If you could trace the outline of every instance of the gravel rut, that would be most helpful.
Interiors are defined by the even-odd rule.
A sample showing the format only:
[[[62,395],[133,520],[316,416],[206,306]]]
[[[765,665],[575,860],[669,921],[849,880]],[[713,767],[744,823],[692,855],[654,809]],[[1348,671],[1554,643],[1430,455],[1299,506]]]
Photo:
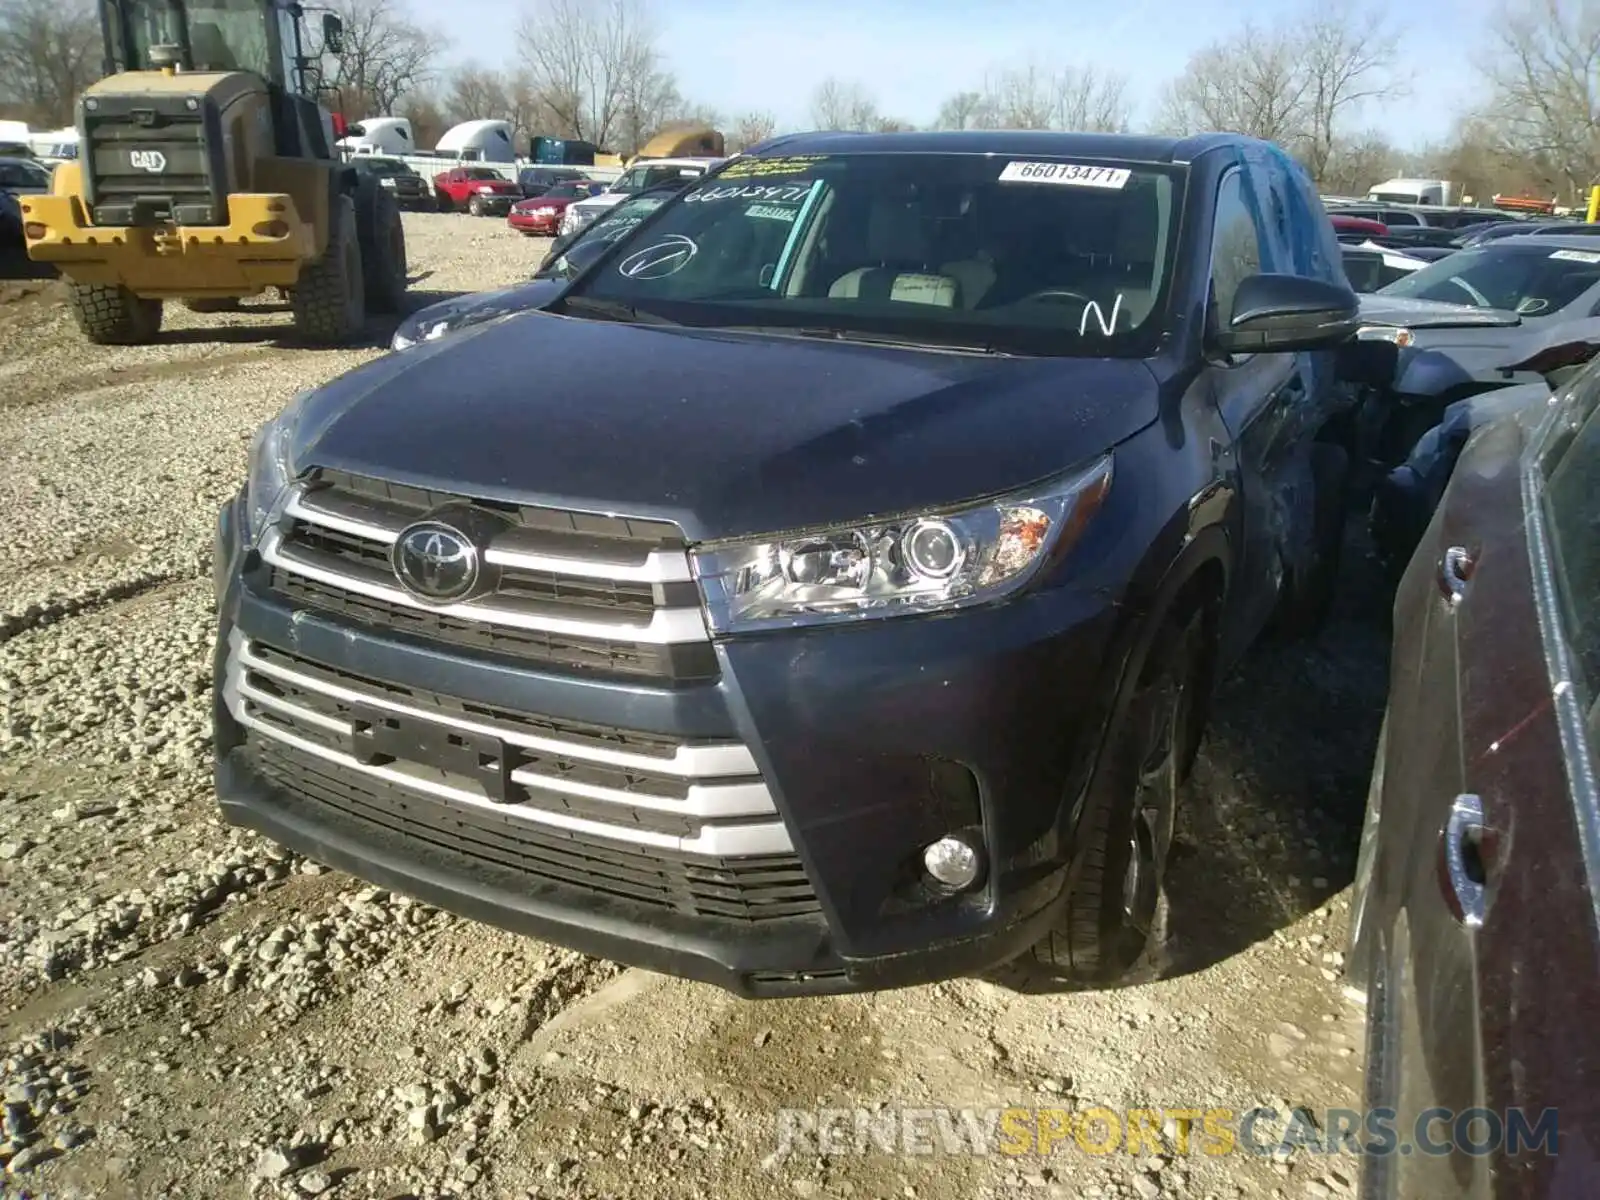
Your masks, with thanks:
[[[261,304],[232,315],[198,316],[171,305],[161,343],[131,350],[89,347],[76,335],[51,281],[0,286],[0,853],[0,1197],[728,1197],[985,1198],[1012,1197],[1327,1197],[1353,1194],[1354,1163],[1311,1155],[1181,1154],[1175,1144],[1093,1155],[1070,1139],[1048,1156],[778,1150],[778,1108],[1222,1108],[1354,1106],[1359,1094],[1361,1015],[1339,992],[1349,879],[1386,676],[1375,584],[1356,553],[1334,623],[1314,644],[1264,647],[1224,686],[1184,812],[1165,955],[1143,981],[1102,994],[1042,989],[1010,975],[862,997],[753,1003],[486,929],[319,867],[216,820],[210,782],[211,529],[216,509],[241,481],[250,435],[291,396],[383,352],[391,325],[372,324],[369,345],[333,351],[294,346],[285,312]],[[526,278],[546,248],[489,220],[407,214],[414,304]]]

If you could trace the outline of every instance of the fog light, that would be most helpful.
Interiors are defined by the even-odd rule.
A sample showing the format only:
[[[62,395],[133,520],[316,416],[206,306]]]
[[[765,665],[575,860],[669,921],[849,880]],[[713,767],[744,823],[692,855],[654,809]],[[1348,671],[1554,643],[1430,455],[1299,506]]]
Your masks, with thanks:
[[[966,890],[977,882],[983,870],[983,858],[980,850],[960,837],[946,836],[930,844],[923,852],[924,867],[930,877],[943,888],[954,891]]]

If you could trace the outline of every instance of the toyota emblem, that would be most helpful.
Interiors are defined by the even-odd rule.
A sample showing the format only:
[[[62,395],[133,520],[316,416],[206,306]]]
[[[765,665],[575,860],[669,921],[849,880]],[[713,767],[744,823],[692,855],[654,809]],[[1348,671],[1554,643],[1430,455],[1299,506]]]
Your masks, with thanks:
[[[396,577],[405,590],[419,599],[437,604],[458,602],[472,595],[478,587],[482,568],[479,548],[469,536],[451,525],[439,520],[424,520],[409,526],[398,535],[391,554],[391,562]]]

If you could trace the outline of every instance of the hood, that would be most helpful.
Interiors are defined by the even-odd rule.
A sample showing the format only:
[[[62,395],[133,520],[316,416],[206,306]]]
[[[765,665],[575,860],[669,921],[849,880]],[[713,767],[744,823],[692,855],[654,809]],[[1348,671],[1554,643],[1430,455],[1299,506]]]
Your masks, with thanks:
[[[444,300],[419,310],[402,321],[395,332],[390,348],[398,350],[503,316],[542,307],[558,296],[565,285],[564,280],[536,279],[523,284],[490,292],[472,293]]]
[[[662,518],[678,522],[692,540],[759,534],[940,506],[1018,489],[1065,471],[1122,441],[1157,418],[1158,388],[1152,371],[1136,360],[1007,358],[584,320],[531,311],[379,359],[332,382],[308,398],[296,427],[292,458],[297,470],[328,466],[427,488],[515,502]]]
[[[1413,329],[1432,328],[1473,328],[1520,325],[1522,319],[1517,314],[1505,311],[1377,293],[1368,293],[1360,297],[1359,317],[1363,324],[1407,327]]]

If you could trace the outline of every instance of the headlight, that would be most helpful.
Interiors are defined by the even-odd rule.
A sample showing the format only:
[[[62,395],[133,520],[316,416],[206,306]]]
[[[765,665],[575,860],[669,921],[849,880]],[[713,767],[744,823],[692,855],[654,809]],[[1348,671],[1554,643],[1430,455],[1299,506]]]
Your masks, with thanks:
[[[533,209],[532,212],[536,215],[540,215],[544,216],[553,215],[557,210],[553,207],[547,206]]]
[[[422,341],[435,340],[443,336],[458,319],[458,314],[453,313],[448,315],[411,325],[403,325],[397,329],[391,340],[391,350],[397,351],[407,349]]]
[[[384,176],[379,179],[380,186],[393,189],[397,186],[396,180],[392,177]]]
[[[255,436],[250,455],[247,485],[247,539],[252,544],[268,526],[281,499],[294,477],[290,448],[304,402],[311,392],[306,391],[291,399],[279,415],[262,426]]]
[[[712,628],[717,633],[854,620],[958,608],[995,601],[1022,588],[1053,554],[1063,553],[1076,541],[1107,495],[1112,479],[1112,458],[1107,455],[1084,471],[1039,492],[938,513],[921,514],[766,540],[709,545],[693,556]]]
[[[489,195],[493,194],[495,190],[492,185],[482,185],[477,190],[480,194]]]

